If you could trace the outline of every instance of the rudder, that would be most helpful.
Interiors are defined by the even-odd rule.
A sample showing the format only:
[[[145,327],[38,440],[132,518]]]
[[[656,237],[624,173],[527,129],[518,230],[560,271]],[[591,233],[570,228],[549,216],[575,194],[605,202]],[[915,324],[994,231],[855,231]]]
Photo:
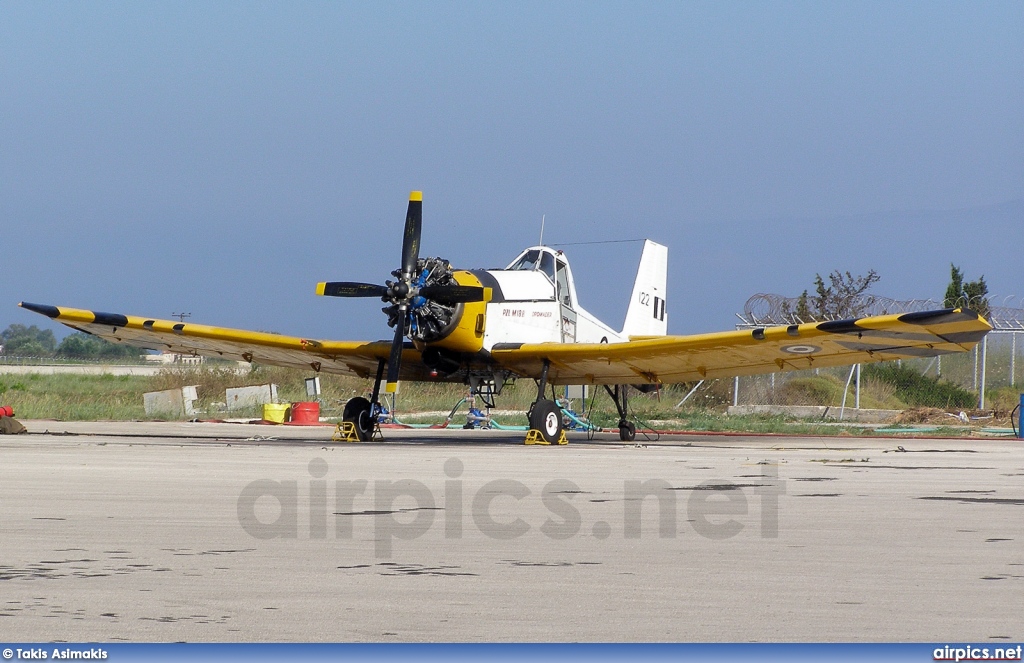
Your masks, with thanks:
[[[666,305],[667,287],[667,265],[668,251],[667,247],[646,239],[622,332],[624,336],[658,336],[667,334],[667,309]]]

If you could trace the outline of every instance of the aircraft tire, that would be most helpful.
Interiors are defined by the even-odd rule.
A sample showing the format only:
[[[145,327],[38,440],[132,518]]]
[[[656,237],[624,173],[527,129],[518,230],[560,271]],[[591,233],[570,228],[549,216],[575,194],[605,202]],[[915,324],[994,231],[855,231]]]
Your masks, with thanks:
[[[635,440],[636,432],[636,426],[631,422],[620,422],[619,431],[620,440],[630,442]]]
[[[371,417],[372,408],[370,403],[366,398],[360,397],[356,397],[349,400],[346,404],[343,411],[343,420],[351,422],[355,425],[356,433],[361,441],[367,441],[371,439],[374,427]]]
[[[546,442],[557,444],[563,430],[562,413],[554,401],[543,399],[536,402],[531,409],[529,415],[530,427],[540,432]]]

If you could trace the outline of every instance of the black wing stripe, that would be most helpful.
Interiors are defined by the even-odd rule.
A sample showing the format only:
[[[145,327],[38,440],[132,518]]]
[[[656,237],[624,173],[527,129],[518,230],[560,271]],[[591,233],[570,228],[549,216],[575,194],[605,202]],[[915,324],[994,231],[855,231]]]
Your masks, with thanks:
[[[95,320],[95,324],[116,327],[124,327],[128,325],[128,320],[126,316],[120,314],[100,312],[94,312]]]

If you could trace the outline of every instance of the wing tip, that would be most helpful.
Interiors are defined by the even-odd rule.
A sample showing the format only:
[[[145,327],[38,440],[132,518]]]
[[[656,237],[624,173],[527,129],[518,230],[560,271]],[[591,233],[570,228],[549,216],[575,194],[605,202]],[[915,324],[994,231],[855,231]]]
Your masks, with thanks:
[[[411,191],[409,197],[409,202],[422,202],[422,195],[423,197],[422,191]]]
[[[975,311],[968,308],[947,308],[942,309],[907,313],[900,315],[898,319],[904,323],[921,325],[936,324],[947,322],[966,322],[978,320],[985,320]]]
[[[320,296],[324,296],[326,287],[326,282],[318,282],[316,285],[316,295]]]
[[[44,315],[52,319],[57,319],[60,315],[60,311],[57,307],[48,305],[37,304],[21,301],[18,306],[27,310]]]

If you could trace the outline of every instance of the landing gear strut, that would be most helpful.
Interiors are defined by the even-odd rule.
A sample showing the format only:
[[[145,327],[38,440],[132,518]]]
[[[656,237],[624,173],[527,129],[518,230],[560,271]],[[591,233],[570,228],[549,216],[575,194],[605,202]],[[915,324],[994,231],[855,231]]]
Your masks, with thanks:
[[[544,441],[550,444],[558,444],[563,434],[563,423],[561,410],[554,401],[545,398],[545,393],[550,362],[548,360],[544,360],[541,376],[538,382],[538,395],[536,401],[532,404],[528,414],[530,428],[539,432]]]
[[[620,417],[618,424],[620,440],[629,442],[634,441],[636,434],[636,429],[635,424],[628,420],[628,400],[627,395],[628,385],[615,385],[613,389],[605,384],[605,388],[615,404],[618,413]]]
[[[377,416],[381,409],[379,401],[380,385],[384,375],[385,359],[379,359],[373,390],[370,401],[362,397],[356,397],[349,400],[346,404],[343,411],[343,421],[353,423],[357,435],[360,441],[369,441],[372,437],[377,425]]]

